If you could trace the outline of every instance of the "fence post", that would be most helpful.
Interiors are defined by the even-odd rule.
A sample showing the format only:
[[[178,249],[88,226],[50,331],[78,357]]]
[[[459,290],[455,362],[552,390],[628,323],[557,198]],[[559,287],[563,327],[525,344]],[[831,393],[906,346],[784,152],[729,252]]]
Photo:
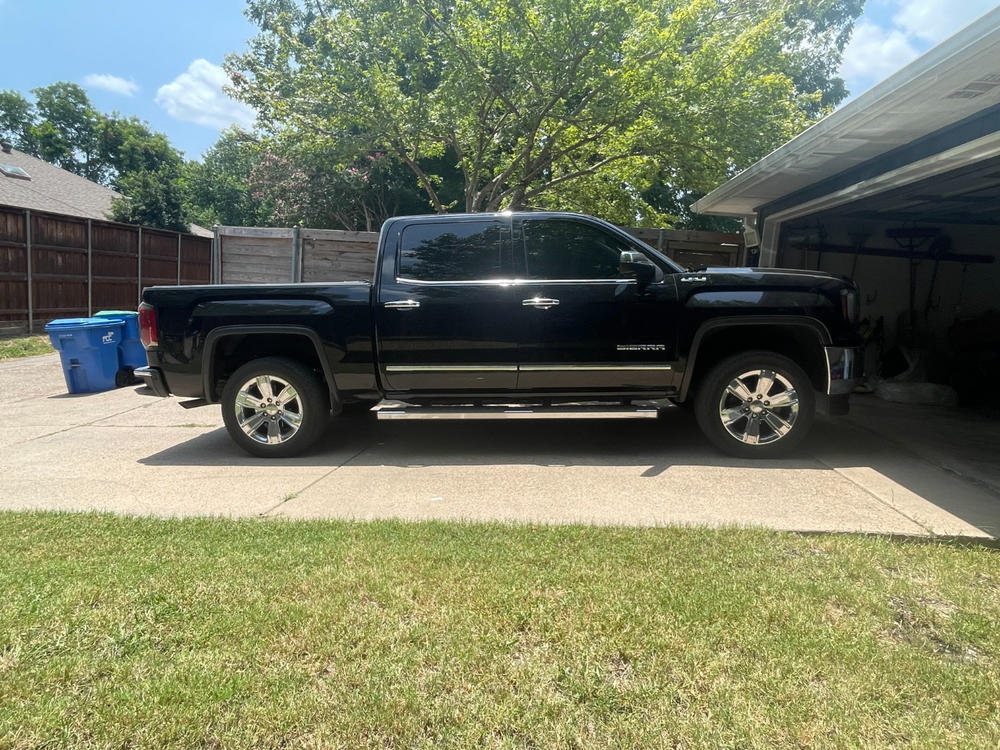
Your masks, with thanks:
[[[92,219],[87,219],[87,275],[88,313],[88,317],[93,315],[93,285],[92,252]]]
[[[26,264],[27,298],[28,334],[33,333],[34,327],[33,300],[32,268],[31,225],[31,213],[30,209],[25,209],[26,231],[26,242],[25,246],[26,250]]]
[[[298,226],[294,226],[292,236],[292,270],[291,279],[293,283],[301,282],[302,278],[302,259],[301,228]]]
[[[176,273],[177,279],[177,285],[181,285],[181,262],[182,240],[182,236],[180,232],[178,232],[177,237],[177,269]]]
[[[211,250],[210,283],[222,284],[222,271],[220,226],[216,224],[212,226],[214,232]]]
[[[141,302],[142,288],[142,228],[141,224],[138,228],[138,268],[137,287],[138,291],[137,298],[137,303]]]

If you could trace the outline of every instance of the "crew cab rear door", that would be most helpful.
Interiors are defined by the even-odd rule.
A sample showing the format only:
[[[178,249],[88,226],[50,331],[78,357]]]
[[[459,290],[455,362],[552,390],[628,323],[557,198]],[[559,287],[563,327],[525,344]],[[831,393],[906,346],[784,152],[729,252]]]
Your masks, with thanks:
[[[515,389],[517,373],[517,337],[513,323],[521,301],[511,283],[510,217],[499,216],[444,217],[440,220],[401,222],[386,234],[375,304],[376,335],[381,381],[386,391],[424,393],[496,392]]]
[[[515,266],[521,302],[518,391],[666,391],[677,384],[676,357],[677,295],[673,274],[636,243],[599,223],[575,217],[524,217],[514,227]],[[637,253],[655,267],[655,276],[646,284],[624,275],[620,269],[623,251]]]

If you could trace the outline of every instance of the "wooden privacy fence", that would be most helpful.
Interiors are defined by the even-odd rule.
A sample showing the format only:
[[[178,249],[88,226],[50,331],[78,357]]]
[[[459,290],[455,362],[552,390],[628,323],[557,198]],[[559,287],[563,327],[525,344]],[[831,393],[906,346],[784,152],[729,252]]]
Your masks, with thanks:
[[[0,333],[31,332],[40,331],[46,322],[56,318],[88,316],[102,309],[136,309],[142,287],[160,284],[196,284],[210,282],[212,239],[188,234],[0,206]]]
[[[627,232],[657,249],[682,265],[692,268],[709,267],[730,267],[742,265],[746,262],[742,235],[738,233],[730,233],[694,230],[677,230],[650,228],[624,228]]]
[[[266,228],[221,226],[216,228],[216,248],[213,278],[227,284],[368,280],[373,279],[378,233],[302,228]],[[628,232],[651,245],[683,265],[690,267],[717,266],[735,266],[745,261],[741,234],[732,233],[638,228],[625,228]]]

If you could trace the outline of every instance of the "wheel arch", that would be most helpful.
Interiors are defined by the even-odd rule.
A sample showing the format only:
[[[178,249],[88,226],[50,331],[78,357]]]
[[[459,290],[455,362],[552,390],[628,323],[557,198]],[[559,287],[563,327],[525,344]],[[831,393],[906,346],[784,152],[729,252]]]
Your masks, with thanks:
[[[229,369],[231,373],[247,362],[260,357],[286,357],[297,360],[317,369],[321,373],[329,394],[331,408],[337,408],[341,402],[329,362],[323,351],[323,345],[318,333],[304,326],[262,325],[255,326],[235,325],[219,327],[210,331],[205,340],[202,371],[204,400],[209,403],[219,402],[222,388],[219,383],[220,369]],[[232,359],[226,358],[227,368],[220,368],[221,348],[227,344],[234,347],[239,354]],[[255,346],[266,342],[269,346],[267,351],[256,353]]]
[[[824,347],[830,345],[832,340],[829,331],[821,321],[808,316],[760,316],[756,317],[723,317],[706,321],[695,332],[684,370],[678,401],[687,401],[692,389],[714,364],[727,356],[744,351],[761,350],[773,351],[788,357],[799,364],[809,377],[816,391],[825,391],[827,375]]]

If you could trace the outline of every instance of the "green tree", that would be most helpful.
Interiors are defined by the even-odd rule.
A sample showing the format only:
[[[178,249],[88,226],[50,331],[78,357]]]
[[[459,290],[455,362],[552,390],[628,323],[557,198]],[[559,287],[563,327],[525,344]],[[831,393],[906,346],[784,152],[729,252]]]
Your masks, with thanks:
[[[185,192],[178,165],[167,164],[154,169],[142,169],[122,175],[118,181],[119,189],[124,195],[112,202],[111,218],[116,221],[178,231],[189,231],[189,224],[185,208]]]
[[[30,147],[30,130],[35,118],[34,106],[22,94],[13,90],[0,91],[0,139],[9,142],[20,150],[29,151]]]
[[[107,116],[101,115],[98,126],[99,156],[104,178],[110,185],[117,188],[122,176],[139,171],[155,171],[166,165],[179,167],[182,162],[181,154],[172,146],[164,134],[151,131],[147,124],[133,116],[127,117],[116,112]]]
[[[224,225],[267,226],[273,222],[271,205],[251,186],[251,174],[261,161],[261,148],[257,138],[235,127],[222,133],[219,139],[204,155],[202,161],[189,161],[183,166],[187,211],[191,220],[203,226]]]
[[[34,89],[36,122],[31,128],[30,144],[36,156],[89,179],[99,181],[104,177],[105,167],[101,160],[100,143],[98,133],[101,118],[93,107],[85,91],[78,85],[66,82],[58,82],[51,85]]]
[[[268,137],[295,140],[344,164],[379,150],[408,166],[433,210],[463,209],[474,211],[537,206],[586,210],[623,223],[664,221],[665,215],[642,197],[654,185],[665,184],[677,191],[703,191],[795,134],[843,95],[843,85],[831,76],[862,0],[519,0],[319,0],[302,5],[292,0],[250,0],[247,16],[261,28],[245,53],[227,58],[235,94],[255,108]],[[442,175],[428,168],[428,159],[441,159],[449,152],[462,176],[462,193],[454,202],[441,194]]]

